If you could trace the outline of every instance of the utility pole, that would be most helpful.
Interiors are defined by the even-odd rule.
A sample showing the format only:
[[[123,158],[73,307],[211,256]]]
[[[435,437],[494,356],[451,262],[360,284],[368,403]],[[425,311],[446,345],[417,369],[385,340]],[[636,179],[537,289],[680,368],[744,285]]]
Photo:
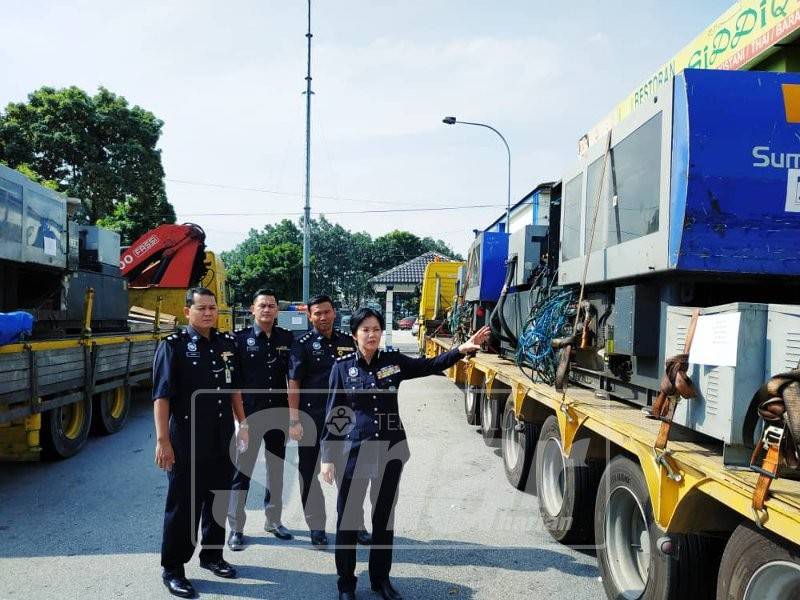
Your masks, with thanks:
[[[311,74],[311,44],[313,36],[311,32],[311,0],[308,0],[308,29],[306,34],[307,42],[307,64],[306,89],[305,93],[306,97],[306,166],[304,218],[303,227],[303,254],[302,301],[307,301],[310,297],[310,239],[311,235],[310,222],[311,207],[310,202],[310,180],[311,158],[310,150],[311,120],[311,96],[313,92],[311,86],[312,79]]]

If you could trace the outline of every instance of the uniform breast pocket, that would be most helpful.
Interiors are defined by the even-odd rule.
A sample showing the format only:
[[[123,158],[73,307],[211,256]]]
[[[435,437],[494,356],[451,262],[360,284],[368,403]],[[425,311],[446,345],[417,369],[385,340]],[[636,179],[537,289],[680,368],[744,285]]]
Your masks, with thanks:
[[[378,379],[377,384],[378,387],[384,390],[388,390],[392,391],[396,390],[399,383],[399,377],[395,374],[388,376],[381,379]]]

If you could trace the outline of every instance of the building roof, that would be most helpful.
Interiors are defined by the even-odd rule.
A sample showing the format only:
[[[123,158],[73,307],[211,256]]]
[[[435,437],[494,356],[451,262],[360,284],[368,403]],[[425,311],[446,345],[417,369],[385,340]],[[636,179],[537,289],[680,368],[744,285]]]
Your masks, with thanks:
[[[454,259],[436,252],[430,251],[415,258],[396,266],[373,277],[369,281],[370,284],[420,284],[423,279],[425,269],[428,263],[438,260],[441,261],[450,261]]]

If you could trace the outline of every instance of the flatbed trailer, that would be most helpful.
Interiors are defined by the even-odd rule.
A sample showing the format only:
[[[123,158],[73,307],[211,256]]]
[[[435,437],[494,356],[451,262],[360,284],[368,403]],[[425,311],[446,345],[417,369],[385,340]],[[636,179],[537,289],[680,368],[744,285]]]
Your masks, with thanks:
[[[448,371],[448,377],[465,389],[465,410],[468,422],[479,427],[488,445],[502,445],[506,472],[512,485],[537,493],[544,525],[557,540],[577,544],[596,544],[601,573],[609,598],[674,598],[688,591],[693,597],[726,598],[800,598],[800,482],[788,479],[774,479],[764,513],[756,513],[751,506],[758,475],[750,470],[732,470],[723,466],[722,444],[677,432],[669,443],[667,457],[659,463],[654,447],[661,423],[644,417],[641,407],[596,395],[593,390],[570,386],[564,394],[543,383],[536,383],[513,362],[492,354],[481,353],[462,361]],[[614,549],[614,517],[602,512],[618,489],[635,490],[630,461],[638,465],[644,490],[636,499],[655,548],[653,562],[642,568],[640,554]],[[426,355],[434,356],[451,348],[449,338],[425,338]],[[628,482],[620,488],[613,488],[614,479]],[[561,458],[562,475],[552,465]],[[609,472],[611,466],[628,467],[620,472]]]
[[[156,330],[144,333],[90,335],[12,344],[0,348],[0,460],[38,460],[42,452],[52,458],[66,458],[78,452],[83,445],[91,429],[100,434],[112,434],[124,427],[130,406],[132,386],[148,381],[151,377],[152,363],[158,341],[170,331]]]

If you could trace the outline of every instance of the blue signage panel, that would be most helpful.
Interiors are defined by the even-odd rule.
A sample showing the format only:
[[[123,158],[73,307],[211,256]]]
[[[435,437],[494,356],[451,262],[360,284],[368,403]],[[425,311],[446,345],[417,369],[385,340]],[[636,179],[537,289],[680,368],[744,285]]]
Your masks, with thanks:
[[[800,121],[797,116],[800,102],[800,74],[735,71],[687,70],[676,77],[674,92],[669,255],[670,267],[682,270],[774,274],[800,274]]]

